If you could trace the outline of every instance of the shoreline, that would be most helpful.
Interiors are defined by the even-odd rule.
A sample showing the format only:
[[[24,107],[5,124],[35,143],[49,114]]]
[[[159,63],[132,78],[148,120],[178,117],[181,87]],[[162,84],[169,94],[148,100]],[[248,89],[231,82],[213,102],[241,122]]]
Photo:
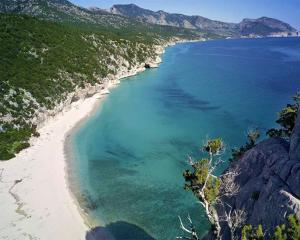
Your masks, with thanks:
[[[72,195],[67,178],[67,162],[65,158],[64,145],[65,139],[69,131],[81,120],[89,116],[96,105],[101,104],[103,97],[99,99],[99,95],[95,95],[85,100],[72,104],[70,110],[60,114],[52,119],[44,126],[40,130],[40,137],[33,140],[32,146],[18,154],[16,158],[0,164],[1,182],[1,189],[0,196],[3,212],[2,213],[6,218],[0,219],[0,239],[9,239],[85,239],[85,234],[89,229],[79,211],[77,201]]]
[[[66,240],[85,239],[86,234],[90,229],[86,215],[71,188],[69,180],[68,163],[68,159],[66,155],[66,145],[69,137],[75,129],[97,110],[111,89],[119,84],[121,79],[133,76],[145,70],[145,66],[140,65],[129,71],[117,74],[114,79],[107,82],[104,89],[95,93],[89,98],[81,99],[72,103],[62,110],[57,112],[54,116],[41,123],[39,130],[40,137],[31,139],[31,146],[21,152],[14,158],[8,161],[0,162],[0,198],[2,205],[2,214],[5,218],[0,219],[0,239],[62,239]],[[158,67],[161,61],[161,57],[166,47],[185,41],[179,41],[174,44],[170,43],[163,46],[157,46],[160,50],[157,54],[156,59],[152,59],[150,68]]]
[[[65,165],[65,180],[67,183],[69,192],[71,196],[84,223],[89,230],[97,226],[93,224],[93,220],[88,216],[88,212],[86,210],[82,205],[80,198],[76,194],[77,192],[81,193],[77,183],[71,182],[71,176],[73,167],[72,166],[75,156],[74,151],[72,147],[72,137],[77,130],[92,116],[97,113],[98,110],[102,105],[109,93],[106,93],[108,91],[110,92],[111,89],[118,87],[119,83],[116,83],[105,89],[105,93],[96,99],[89,113],[86,115],[76,123],[66,132],[65,137],[63,144],[64,157]]]
[[[73,131],[78,127],[97,110],[108,95],[108,90],[117,87],[118,82],[110,82],[102,94],[98,93],[89,98],[72,103],[67,110],[59,113],[48,121],[39,129],[40,137],[32,139],[30,147],[22,151],[14,158],[8,161],[0,162],[0,198],[2,206],[2,213],[5,218],[0,219],[0,239],[51,239],[78,240],[85,239],[85,235],[91,228],[85,212],[77,198],[73,192],[69,180],[69,159],[66,152],[66,145]]]

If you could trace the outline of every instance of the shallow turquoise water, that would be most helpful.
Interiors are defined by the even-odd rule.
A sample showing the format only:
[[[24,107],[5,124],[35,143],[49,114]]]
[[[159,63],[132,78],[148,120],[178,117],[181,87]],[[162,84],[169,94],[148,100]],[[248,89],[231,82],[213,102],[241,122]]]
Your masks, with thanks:
[[[201,157],[200,146],[206,136],[224,138],[228,150],[223,159],[227,159],[232,147],[245,143],[245,132],[250,127],[259,127],[263,132],[274,125],[277,113],[300,87],[300,39],[290,38],[288,39],[248,39],[181,44],[167,49],[163,62],[158,69],[152,69],[123,81],[119,87],[113,90],[102,106],[97,110],[96,114],[86,121],[72,136],[72,143],[75,159],[69,164],[72,172],[70,182],[78,187],[74,194],[85,198],[85,206],[89,208],[89,214],[92,218],[102,220],[108,227],[102,229],[108,238],[120,240],[131,239],[173,239],[182,233],[179,228],[177,215],[185,216],[189,213],[196,223],[200,234],[205,234],[209,225],[200,206],[196,201],[192,194],[184,191],[182,173],[187,166],[186,157],[188,153],[196,158]],[[217,170],[220,172],[226,167],[226,163]]]

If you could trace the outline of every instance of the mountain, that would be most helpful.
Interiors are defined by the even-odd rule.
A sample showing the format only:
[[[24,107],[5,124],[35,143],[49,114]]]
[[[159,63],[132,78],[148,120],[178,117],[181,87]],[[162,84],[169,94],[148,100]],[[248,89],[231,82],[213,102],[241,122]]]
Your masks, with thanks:
[[[272,33],[283,32],[295,32],[296,30],[288,24],[276,19],[265,17],[260,17],[262,18],[254,19],[245,19],[240,23],[238,24],[239,30],[242,35],[247,35],[255,33],[255,34],[262,35],[268,35]]]
[[[124,17],[120,16],[114,16],[106,12],[96,13],[87,9],[79,7],[73,4],[66,0],[5,0],[0,1],[0,12],[5,13],[11,13],[24,14],[34,16],[48,20],[64,22],[88,23],[93,24],[100,24],[104,26],[109,26],[120,27],[131,23],[132,21]]]
[[[212,32],[220,34],[234,34],[236,31],[236,25],[234,24],[217,21],[210,20],[210,19],[199,16],[189,16],[181,14],[173,14],[162,11],[158,11],[156,12],[149,10],[141,8],[133,4],[127,5],[115,5],[111,7],[109,12],[113,13],[113,14],[125,16],[138,19],[138,20],[154,24],[172,26],[181,27],[191,29],[206,31]]]
[[[125,16],[137,19],[144,22],[155,24],[173,26],[203,31],[206,31],[218,34],[231,36],[229,35],[237,36],[254,34],[259,35],[265,36],[271,33],[284,32],[292,32],[297,31],[288,24],[278,20],[270,18],[264,17],[257,19],[245,19],[240,23],[228,23],[219,21],[211,20],[207,18],[199,16],[189,16],[181,14],[177,14],[169,13],[162,11],[158,11],[156,12],[149,10],[141,8],[133,4],[127,5],[115,5],[110,8],[109,12],[118,15]]]
[[[138,33],[140,38],[156,38],[177,36],[183,38],[198,38],[205,35],[207,33],[201,33],[192,30],[168,26],[162,26],[145,23],[128,17],[109,13],[109,12],[96,8],[88,9],[77,6],[66,0],[0,0],[0,13],[12,14],[24,14],[37,17],[40,19],[64,23],[65,24],[76,24],[77,27],[82,26],[85,28],[94,28],[98,29],[101,28],[111,32],[114,31],[116,34],[136,37]]]

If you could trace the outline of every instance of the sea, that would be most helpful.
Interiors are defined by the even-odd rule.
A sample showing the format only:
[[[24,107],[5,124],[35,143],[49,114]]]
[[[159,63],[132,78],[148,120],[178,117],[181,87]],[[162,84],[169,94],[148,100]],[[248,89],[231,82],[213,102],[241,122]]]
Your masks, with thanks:
[[[127,240],[175,239],[180,236],[188,236],[180,228],[178,215],[182,218],[184,224],[188,226],[187,216],[190,216],[197,230],[199,237],[204,236],[211,228],[204,211],[196,198],[191,192],[184,190],[183,170],[190,169],[187,160],[189,155],[196,161],[206,156],[201,147],[207,139],[220,137],[224,141],[226,151],[220,157],[224,161],[215,172],[217,176],[228,167],[231,150],[242,145],[247,141],[246,136],[249,129],[260,129],[262,141],[266,136],[265,131],[276,126],[278,113],[292,98],[300,88],[300,38],[266,38],[259,39],[214,40],[202,42],[184,43],[167,48],[159,68],[147,70],[135,76],[123,79],[118,87],[114,89],[92,115],[83,122],[72,132],[69,143],[72,154],[68,161],[69,181],[72,191],[94,228],[87,234],[86,239]]]

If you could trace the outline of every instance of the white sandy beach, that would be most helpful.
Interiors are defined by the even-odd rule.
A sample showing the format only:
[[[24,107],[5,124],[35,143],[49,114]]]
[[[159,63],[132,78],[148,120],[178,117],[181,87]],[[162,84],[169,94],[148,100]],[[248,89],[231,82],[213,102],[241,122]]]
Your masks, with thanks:
[[[101,95],[97,94],[92,97],[73,104],[69,111],[65,111],[49,121],[44,127],[39,130],[41,136],[33,141],[32,146],[18,154],[17,157],[9,161],[0,163],[0,196],[1,208],[0,229],[0,239],[59,239],[66,240],[85,239],[85,233],[88,229],[83,220],[69,191],[65,172],[66,164],[64,153],[64,143],[67,132],[78,122],[89,114],[98,102]]]

